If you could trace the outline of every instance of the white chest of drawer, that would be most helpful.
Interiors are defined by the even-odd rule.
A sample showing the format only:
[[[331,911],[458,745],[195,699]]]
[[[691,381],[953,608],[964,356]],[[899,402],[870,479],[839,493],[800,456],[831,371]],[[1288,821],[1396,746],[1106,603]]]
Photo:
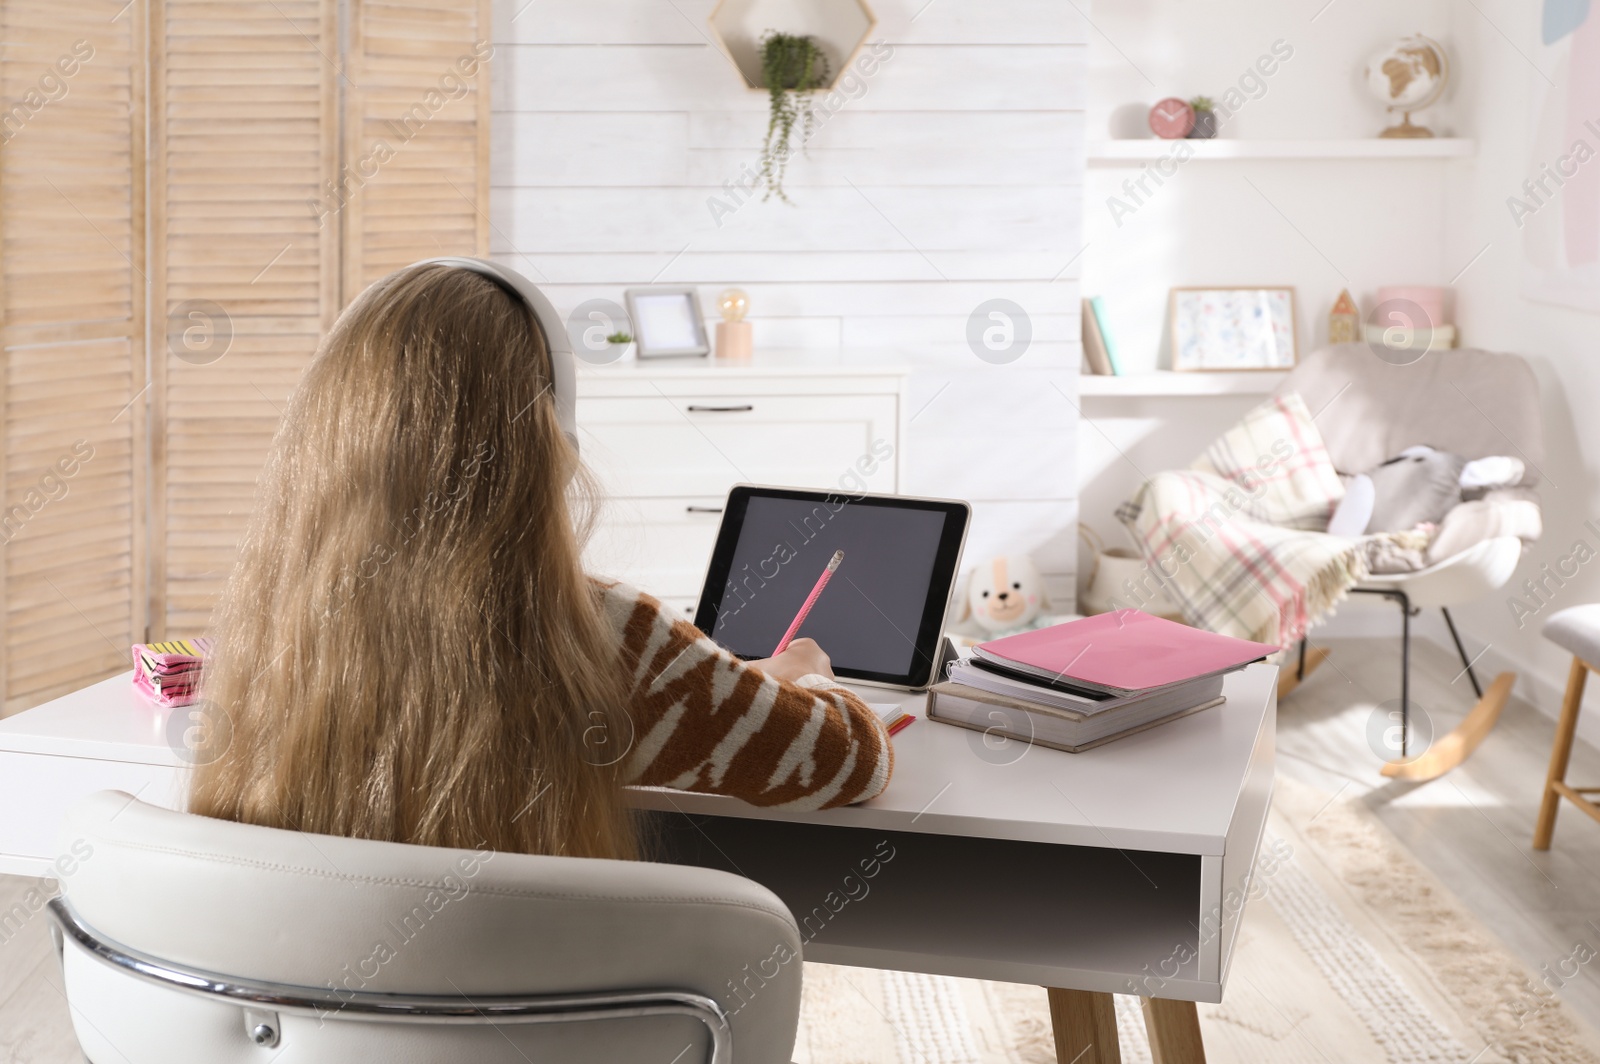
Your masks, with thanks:
[[[831,490],[895,492],[902,488],[907,370],[903,367],[822,365],[759,359],[747,364],[627,363],[611,367],[586,367],[579,374],[577,416],[583,458],[604,489],[606,504],[584,558],[589,572],[625,580],[677,606],[690,608],[700,589],[728,489],[742,482]]]

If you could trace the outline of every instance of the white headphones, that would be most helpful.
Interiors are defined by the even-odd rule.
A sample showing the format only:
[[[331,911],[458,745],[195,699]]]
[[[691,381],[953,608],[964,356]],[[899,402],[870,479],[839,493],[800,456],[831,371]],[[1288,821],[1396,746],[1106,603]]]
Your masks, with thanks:
[[[576,452],[579,446],[576,431],[576,389],[574,356],[568,334],[554,307],[530,281],[514,270],[482,259],[467,257],[440,257],[420,261],[409,268],[435,264],[469,270],[492,280],[521,300],[528,308],[541,332],[550,357],[552,386],[558,424]]]

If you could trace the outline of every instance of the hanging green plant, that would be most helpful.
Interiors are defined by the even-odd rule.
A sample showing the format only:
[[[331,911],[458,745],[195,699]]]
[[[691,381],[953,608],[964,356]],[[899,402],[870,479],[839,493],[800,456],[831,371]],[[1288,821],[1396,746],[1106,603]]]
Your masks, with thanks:
[[[815,115],[808,97],[828,82],[830,74],[829,60],[810,36],[785,34],[769,30],[761,37],[761,50],[763,83],[770,96],[769,124],[762,153],[761,178],[765,185],[764,201],[775,193],[783,202],[791,202],[783,190],[783,181],[788,160],[795,150],[792,141],[797,122],[801,123],[802,133],[798,148],[802,151],[812,132]]]

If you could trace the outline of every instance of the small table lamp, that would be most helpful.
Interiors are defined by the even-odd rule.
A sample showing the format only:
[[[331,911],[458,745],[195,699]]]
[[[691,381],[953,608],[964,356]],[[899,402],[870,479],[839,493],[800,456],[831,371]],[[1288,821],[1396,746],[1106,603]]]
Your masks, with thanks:
[[[716,325],[716,357],[720,359],[737,360],[750,359],[753,348],[753,331],[751,323],[744,320],[748,307],[748,297],[744,291],[736,288],[729,288],[718,296],[718,305],[724,320]]]

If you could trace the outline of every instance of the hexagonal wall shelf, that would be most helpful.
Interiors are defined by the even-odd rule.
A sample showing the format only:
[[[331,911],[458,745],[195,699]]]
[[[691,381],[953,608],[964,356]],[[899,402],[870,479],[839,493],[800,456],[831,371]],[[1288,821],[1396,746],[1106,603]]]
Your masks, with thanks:
[[[830,89],[872,31],[877,22],[864,0],[720,0],[709,19],[713,34],[743,76],[749,88],[763,89],[760,53],[760,37],[768,30],[813,37],[829,61],[832,78],[826,87]]]

